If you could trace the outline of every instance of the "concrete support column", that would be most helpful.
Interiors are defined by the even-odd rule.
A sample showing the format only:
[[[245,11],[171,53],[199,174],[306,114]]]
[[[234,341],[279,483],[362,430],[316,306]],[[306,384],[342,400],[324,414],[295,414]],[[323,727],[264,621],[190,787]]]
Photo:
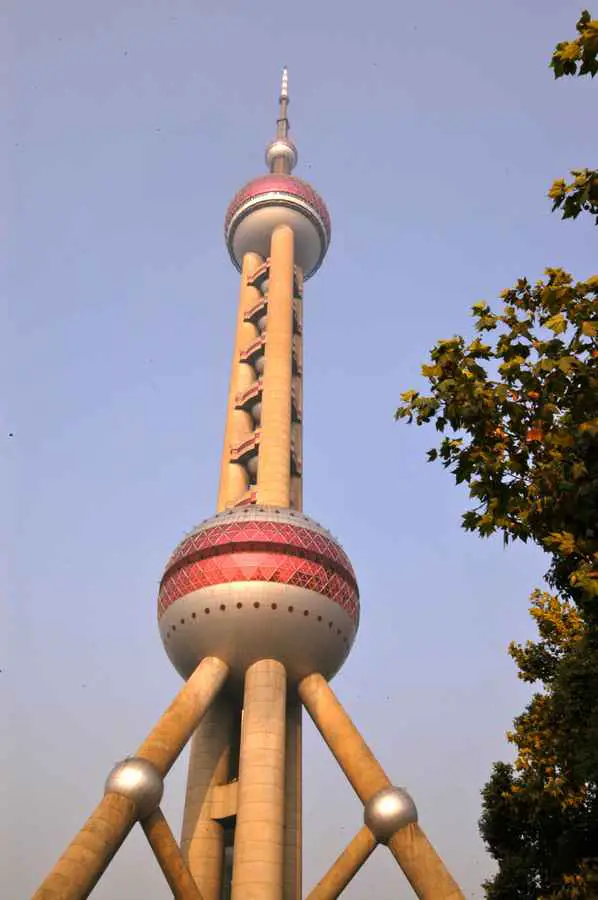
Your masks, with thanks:
[[[204,900],[184,861],[179,847],[163,814],[159,808],[141,822],[143,830],[172,892],[174,900]]]
[[[323,677],[314,673],[301,681],[298,689],[299,695],[315,724],[356,792],[364,804],[381,789],[391,786],[391,782]],[[420,827],[416,824],[407,826],[396,832],[389,842],[390,849],[420,900],[465,900],[462,893]]]
[[[262,257],[255,253],[248,253],[243,257],[239,303],[227,403],[227,410],[217,506],[217,511],[221,511],[239,499],[247,489],[248,480],[243,466],[230,462],[230,446],[241,441],[243,435],[248,436],[253,429],[252,417],[244,411],[235,409],[235,399],[238,392],[250,385],[252,367],[239,362],[241,350],[258,334],[255,327],[243,319],[248,309],[259,300],[259,291],[248,284],[248,279],[263,262]]]
[[[378,844],[368,827],[364,826],[360,830],[338,857],[333,865],[308,896],[306,900],[336,900],[368,859]]]
[[[248,668],[245,679],[243,729],[240,756],[238,798],[232,884],[232,900],[283,900],[283,869],[285,790],[285,738],[286,672],[281,663],[271,660],[260,660]]]
[[[313,674],[302,680],[298,686],[299,695],[315,724],[361,801],[365,803],[378,791],[392,784],[386,774],[324,678],[318,674]]]
[[[274,230],[271,241],[270,270],[262,403],[261,431],[257,486],[257,502],[269,506],[290,507],[291,402],[293,322],[294,236],[291,227],[282,224]]]
[[[107,794],[103,798],[34,895],[32,900],[83,900],[88,897],[111,860],[136,821],[136,813],[134,801],[119,794]]]
[[[301,270],[295,267],[296,277],[300,287],[294,301],[295,313],[299,328],[298,332],[294,337],[295,355],[298,367],[298,373],[293,376],[292,382],[297,404],[301,415],[301,421],[293,422],[292,427],[292,440],[298,458],[303,465],[303,378],[302,374],[303,366],[303,339],[302,335],[303,323],[303,302],[301,294],[303,280]],[[291,482],[291,505],[294,509],[303,510],[303,480],[302,475],[293,475]]]
[[[137,819],[135,804],[131,799],[119,794],[108,793],[62,855],[34,896],[34,900],[84,900],[90,893]],[[206,658],[200,664],[134,755],[153,763],[162,776],[166,775],[224,684],[229,670],[225,663],[215,658]]]
[[[234,711],[230,701],[225,697],[220,697],[213,705],[200,724],[192,739],[190,754],[181,844],[183,854],[193,878],[205,900],[221,900],[224,851],[224,831],[221,823],[211,818],[211,788],[228,782],[230,774],[231,743]]]
[[[288,699],[287,703],[286,718],[285,785],[285,828],[284,851],[284,900],[302,900],[302,705],[295,699]]]
[[[228,665],[215,657],[205,657],[145,740],[138,749],[135,756],[148,760],[156,767],[162,776],[166,775],[191,737],[223,686],[228,675],[229,669]]]
[[[397,831],[388,842],[389,849],[406,876],[418,897],[425,900],[465,900],[464,895],[444,865],[442,861],[418,824],[414,824]]]

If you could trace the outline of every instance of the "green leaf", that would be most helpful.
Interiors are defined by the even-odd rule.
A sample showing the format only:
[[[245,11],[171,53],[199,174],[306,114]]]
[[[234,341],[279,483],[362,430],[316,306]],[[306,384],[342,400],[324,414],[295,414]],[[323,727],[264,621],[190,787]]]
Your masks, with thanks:
[[[565,374],[570,374],[571,370],[576,366],[577,362],[575,357],[570,356],[568,357],[564,357],[558,361],[557,365],[560,370]]]

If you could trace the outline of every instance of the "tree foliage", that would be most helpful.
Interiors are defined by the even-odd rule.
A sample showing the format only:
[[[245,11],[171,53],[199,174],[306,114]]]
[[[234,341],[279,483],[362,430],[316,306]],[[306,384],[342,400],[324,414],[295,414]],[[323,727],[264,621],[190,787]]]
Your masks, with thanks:
[[[505,540],[533,540],[553,556],[548,581],[567,595],[580,599],[582,594],[598,599],[598,275],[577,283],[561,269],[548,269],[546,278],[532,284],[524,278],[502,293],[500,306],[494,313],[486,302],[475,303],[473,313],[477,336],[467,340],[461,336],[439,341],[431,352],[431,361],[421,369],[431,388],[427,395],[414,390],[403,393],[396,417],[419,425],[433,421],[444,438],[427,455],[451,470],[457,483],[466,483],[474,505],[463,515],[464,528],[484,536],[500,531]]]
[[[498,874],[484,885],[489,900],[588,898],[598,897],[598,731],[598,657],[595,637],[574,604],[537,590],[532,596],[532,614],[537,624],[540,640],[523,645],[512,644],[508,650],[518,666],[519,676],[523,681],[542,684],[526,709],[515,721],[508,738],[517,750],[514,764],[497,763],[483,793],[483,812],[480,824],[481,835],[499,866]]]
[[[593,78],[598,70],[598,20],[593,20],[586,9],[581,15],[576,26],[579,36],[576,40],[558,43],[554,51],[550,64],[556,79],[566,75],[579,76],[589,75]],[[562,209],[562,219],[571,218],[575,219],[582,211],[586,211],[595,217],[595,222],[598,226],[598,171],[586,169],[571,170],[572,180],[568,182],[561,178],[554,182],[548,194],[553,201],[553,210]]]
[[[427,459],[440,461],[468,490],[472,504],[462,516],[463,527],[484,537],[499,532],[506,543],[515,540],[534,541],[549,554],[548,582],[559,594],[533,593],[531,611],[538,630],[539,639],[508,648],[522,680],[536,686],[536,692],[507,737],[516,752],[513,764],[497,763],[483,792],[482,836],[499,869],[484,886],[488,900],[587,900],[598,897],[598,274],[579,282],[560,268],[551,268],[534,284],[524,277],[500,295],[498,306],[480,302],[472,307],[475,335],[438,341],[422,371],[429,390],[403,392],[396,418],[421,425],[433,422],[440,437]],[[551,62],[555,76],[595,74],[598,69],[598,23],[585,11],[577,24],[578,39],[557,45]],[[573,182],[556,181],[548,194],[564,218],[576,218],[582,211],[598,217],[598,170],[573,170]]]
[[[558,43],[553,53],[550,65],[553,69],[556,79],[565,75],[578,75],[582,76],[588,74],[593,77],[598,70],[598,20],[593,20],[589,12],[585,9],[581,14],[576,26],[579,37],[573,40]]]
[[[586,211],[595,217],[595,224],[598,224],[598,171],[586,169],[572,170],[573,180],[568,183],[563,179],[555,180],[547,195],[553,200],[553,211],[560,208],[562,212],[562,218],[576,218],[582,211]]]

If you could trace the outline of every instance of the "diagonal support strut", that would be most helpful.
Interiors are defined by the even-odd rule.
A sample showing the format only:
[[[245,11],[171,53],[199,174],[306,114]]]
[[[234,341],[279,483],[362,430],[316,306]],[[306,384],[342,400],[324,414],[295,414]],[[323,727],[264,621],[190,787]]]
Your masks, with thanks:
[[[89,895],[133,826],[139,817],[137,805],[133,796],[109,790],[33,896],[33,900],[85,900]],[[158,778],[166,775],[224,684],[229,672],[228,666],[218,658],[210,657],[203,660],[188,680],[137,751],[135,759],[144,760],[155,768]]]
[[[159,806],[147,817],[140,822],[148,841],[172,892],[174,900],[203,900],[202,894],[194,881],[184,860],[178,844]]]
[[[383,789],[392,787],[390,780],[322,675],[312,674],[303,679],[298,686],[298,693],[311,718],[355,791],[364,805]],[[417,822],[400,828],[387,841],[390,850],[420,900],[464,900],[464,896]]]
[[[343,891],[372,854],[378,843],[371,831],[364,825],[340,854],[332,866],[309,894],[306,900],[335,900]]]

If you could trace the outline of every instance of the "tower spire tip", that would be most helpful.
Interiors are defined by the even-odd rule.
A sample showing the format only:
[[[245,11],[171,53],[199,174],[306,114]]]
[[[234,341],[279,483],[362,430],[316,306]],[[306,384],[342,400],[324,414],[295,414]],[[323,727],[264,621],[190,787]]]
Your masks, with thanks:
[[[283,174],[290,174],[297,163],[297,150],[289,135],[288,107],[289,103],[288,86],[288,68],[284,65],[282,72],[276,133],[276,137],[268,146],[266,153],[266,162],[271,172]]]

